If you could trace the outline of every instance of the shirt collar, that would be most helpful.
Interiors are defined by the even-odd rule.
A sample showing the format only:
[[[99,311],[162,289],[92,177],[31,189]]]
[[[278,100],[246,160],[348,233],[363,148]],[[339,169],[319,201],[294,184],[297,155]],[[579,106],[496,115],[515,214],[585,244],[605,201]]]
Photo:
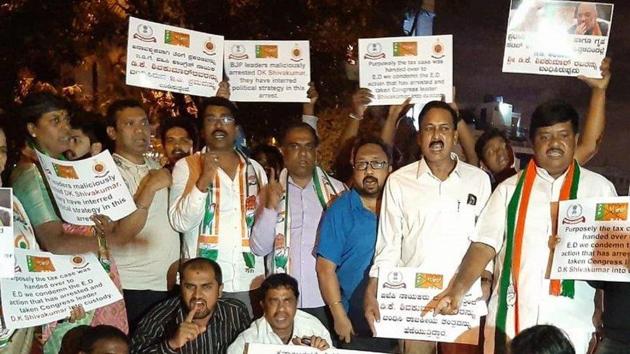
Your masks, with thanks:
[[[147,165],[147,158],[145,157],[143,157],[144,160],[143,164],[137,164],[127,159],[121,155],[116,153],[112,154],[112,156],[116,158],[123,164],[129,166],[138,167],[142,167]]]
[[[537,176],[544,180],[546,182],[550,183],[554,183],[555,181],[564,180],[567,174],[569,169],[568,168],[564,171],[562,175],[561,175],[557,178],[555,178],[548,173],[548,171],[541,167],[540,167],[536,164],[535,163]]]
[[[423,157],[419,162],[416,177],[418,180],[422,175],[427,174],[434,178],[436,178]],[[455,161],[455,167],[449,176],[450,177],[454,173],[457,177],[461,177],[461,169],[458,156],[456,153],[451,152],[450,155],[451,159]]]

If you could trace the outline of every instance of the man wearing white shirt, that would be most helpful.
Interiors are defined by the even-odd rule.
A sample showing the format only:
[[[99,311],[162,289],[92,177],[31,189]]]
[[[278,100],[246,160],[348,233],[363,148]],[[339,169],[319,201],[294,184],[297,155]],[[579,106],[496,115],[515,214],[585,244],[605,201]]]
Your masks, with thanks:
[[[264,312],[264,316],[253,322],[249,328],[240,334],[228,349],[227,354],[244,354],[247,345],[251,343],[285,345],[304,345],[324,350],[328,349],[332,342],[329,332],[316,317],[297,309],[297,303],[299,295],[298,284],[294,278],[284,273],[279,273],[268,277],[261,286],[262,297],[261,304]]]
[[[436,101],[426,104],[419,116],[420,126],[418,141],[423,157],[420,161],[408,165],[391,174],[386,184],[381,210],[374,261],[365,297],[365,316],[373,331],[373,323],[380,318],[377,296],[377,280],[379,267],[439,267],[446,272],[454,273],[469,244],[468,238],[472,235],[476,220],[490,195],[491,187],[487,174],[478,168],[458,160],[451,150],[457,141],[457,114],[447,103]],[[401,343],[404,354],[435,353],[437,343],[405,340]],[[459,353],[466,349],[460,348]]]
[[[479,220],[475,234],[471,238],[472,242],[460,267],[460,271],[449,287],[440,297],[435,313],[454,314],[458,310],[463,296],[491,260],[495,260],[495,285],[489,304],[489,311],[486,324],[484,350],[485,354],[506,352],[506,340],[515,336],[521,331],[538,324],[550,324],[561,328],[573,342],[577,353],[586,353],[593,329],[592,320],[594,305],[594,290],[582,281],[564,281],[550,280],[547,275],[554,244],[549,236],[556,234],[552,220],[552,208],[557,208],[557,201],[570,199],[615,196],[616,192],[612,184],[602,176],[582,168],[573,159],[576,145],[579,122],[578,115],[574,108],[564,102],[553,101],[540,105],[534,112],[531,120],[530,135],[534,151],[534,157],[525,170],[501,183],[494,192]]]
[[[247,304],[250,315],[255,315],[258,303],[256,290],[264,278],[264,268],[263,259],[253,254],[249,247],[249,236],[254,220],[258,190],[268,182],[264,169],[255,161],[246,157],[239,151],[234,149],[237,108],[232,102],[222,97],[212,97],[203,102],[200,111],[201,115],[199,119],[206,145],[205,151],[187,157],[178,161],[173,171],[173,183],[170,196],[169,218],[172,225],[178,231],[184,233],[184,256],[189,258],[202,257],[214,260],[222,267],[224,286],[224,297],[233,297]]]

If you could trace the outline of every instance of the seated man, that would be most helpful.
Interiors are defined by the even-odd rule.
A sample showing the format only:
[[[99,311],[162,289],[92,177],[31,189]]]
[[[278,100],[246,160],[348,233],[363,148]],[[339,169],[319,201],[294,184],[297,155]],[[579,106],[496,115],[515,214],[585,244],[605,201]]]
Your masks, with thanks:
[[[253,322],[251,326],[237,337],[235,341],[228,347],[228,354],[244,354],[246,345],[252,343],[286,345],[303,345],[315,347],[321,350],[327,350],[332,342],[328,331],[317,318],[303,311],[297,309],[297,302],[299,294],[297,281],[292,277],[284,273],[279,273],[272,275],[265,279],[261,286],[262,297],[261,304],[265,316]]]
[[[131,353],[145,354],[150,353],[214,354],[224,354],[229,344],[233,342],[237,335],[248,327],[250,320],[245,305],[238,300],[221,298],[223,286],[221,269],[217,263],[211,260],[203,258],[194,258],[184,263],[181,268],[181,294],[158,304],[142,319],[136,332],[132,339]]]

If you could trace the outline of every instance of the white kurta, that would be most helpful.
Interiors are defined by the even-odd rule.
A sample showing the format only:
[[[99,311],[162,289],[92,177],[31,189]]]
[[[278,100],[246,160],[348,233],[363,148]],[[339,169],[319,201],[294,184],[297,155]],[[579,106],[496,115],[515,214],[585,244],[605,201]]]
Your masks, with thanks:
[[[456,160],[456,166],[446,180],[442,181],[433,175],[424,159],[406,166],[391,174],[385,186],[380,218],[373,266],[370,271],[370,277],[378,277],[378,267],[413,267],[426,266],[441,269],[452,274],[457,269],[470,243],[469,238],[474,231],[475,221],[489,198],[491,189],[488,175],[480,169],[458,160],[453,153],[452,158]]]
[[[561,189],[566,173],[554,180],[544,169],[537,167],[537,175],[533,185],[528,208],[523,239],[518,292],[520,331],[538,324],[549,324],[557,326],[566,332],[573,343],[578,354],[586,353],[589,341],[594,328],[592,324],[594,290],[584,281],[575,281],[575,299],[549,295],[549,281],[545,276],[549,256],[548,239],[552,233],[551,210],[551,202],[558,201]],[[494,277],[495,281],[492,295],[490,300],[485,330],[484,354],[494,353],[494,333],[499,296],[498,291],[505,254],[505,240],[507,228],[507,207],[518,182],[519,175],[515,175],[501,183],[492,195],[477,224],[476,232],[470,241],[484,243],[494,248],[496,252]],[[602,176],[581,167],[577,198],[616,196],[614,186]],[[508,300],[508,311],[506,329],[510,338],[514,338],[514,302]]]
[[[241,207],[241,181],[238,175],[232,180],[220,167],[217,172],[221,187],[221,198],[219,206],[219,240],[218,247],[219,253],[216,261],[220,266],[223,274],[224,292],[239,292],[248,291],[258,287],[255,279],[260,278],[264,275],[264,262],[262,257],[256,257],[255,267],[251,270],[247,269],[242,254],[242,219],[244,212]],[[172,175],[173,181],[170,192],[168,217],[174,229],[184,234],[184,256],[193,258],[197,256],[199,229],[205,213],[208,191],[201,192],[195,185],[189,194],[184,195],[190,172],[186,159],[181,159],[176,163]],[[249,159],[259,180],[261,187],[267,184],[267,179],[263,168],[256,161]]]

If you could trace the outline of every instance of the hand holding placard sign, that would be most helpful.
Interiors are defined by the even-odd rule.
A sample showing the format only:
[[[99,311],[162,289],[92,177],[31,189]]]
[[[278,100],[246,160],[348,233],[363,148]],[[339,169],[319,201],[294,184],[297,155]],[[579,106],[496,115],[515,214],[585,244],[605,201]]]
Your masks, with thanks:
[[[443,35],[441,36],[376,38],[359,39],[360,87],[371,89],[374,96],[370,105],[384,105],[399,104],[407,98],[412,97],[412,103],[424,103],[434,100],[439,100],[444,96],[447,102],[452,101],[452,35]]]
[[[510,10],[503,63],[503,72],[522,73],[561,76],[573,76],[584,75],[590,77],[601,77],[599,67],[606,54],[610,30],[612,24],[613,4],[566,1],[513,1]]]
[[[225,41],[225,50],[224,57],[226,69],[226,76],[230,79],[232,93],[231,100],[239,102],[309,102],[307,95],[310,79],[310,54],[308,41]]]
[[[69,223],[77,225],[94,225],[91,216],[95,214],[103,214],[115,221],[121,219],[135,211],[136,207],[132,197],[121,176],[108,149],[91,158],[75,161],[65,161],[54,159],[37,151],[37,155],[63,220]]]
[[[71,306],[80,305],[87,311],[102,307],[120,300],[122,296],[94,254],[67,256],[54,255],[50,253],[33,250],[15,249],[16,273],[13,278],[0,279],[0,289],[2,301],[2,314],[7,328],[25,328],[45,324],[68,317]]]
[[[486,315],[487,311],[485,303],[481,298],[482,294],[479,282],[475,283],[468,294],[464,298],[458,314],[451,316],[438,315],[434,316],[430,315],[422,316],[423,313],[433,312],[433,307],[438,304],[433,299],[444,290],[449,283],[451,276],[430,269],[401,267],[379,269],[378,290],[377,296],[381,320],[374,323],[377,337],[448,342],[471,344],[478,344],[480,317]]]
[[[223,36],[215,35],[143,20],[130,16],[128,35],[126,75],[126,84],[136,86],[207,97],[214,96],[223,75]]]
[[[630,282],[630,222],[628,218],[628,209],[629,201],[628,197],[584,199],[561,201],[559,205],[558,218],[558,236],[560,240],[554,252],[550,279],[568,279]]]

